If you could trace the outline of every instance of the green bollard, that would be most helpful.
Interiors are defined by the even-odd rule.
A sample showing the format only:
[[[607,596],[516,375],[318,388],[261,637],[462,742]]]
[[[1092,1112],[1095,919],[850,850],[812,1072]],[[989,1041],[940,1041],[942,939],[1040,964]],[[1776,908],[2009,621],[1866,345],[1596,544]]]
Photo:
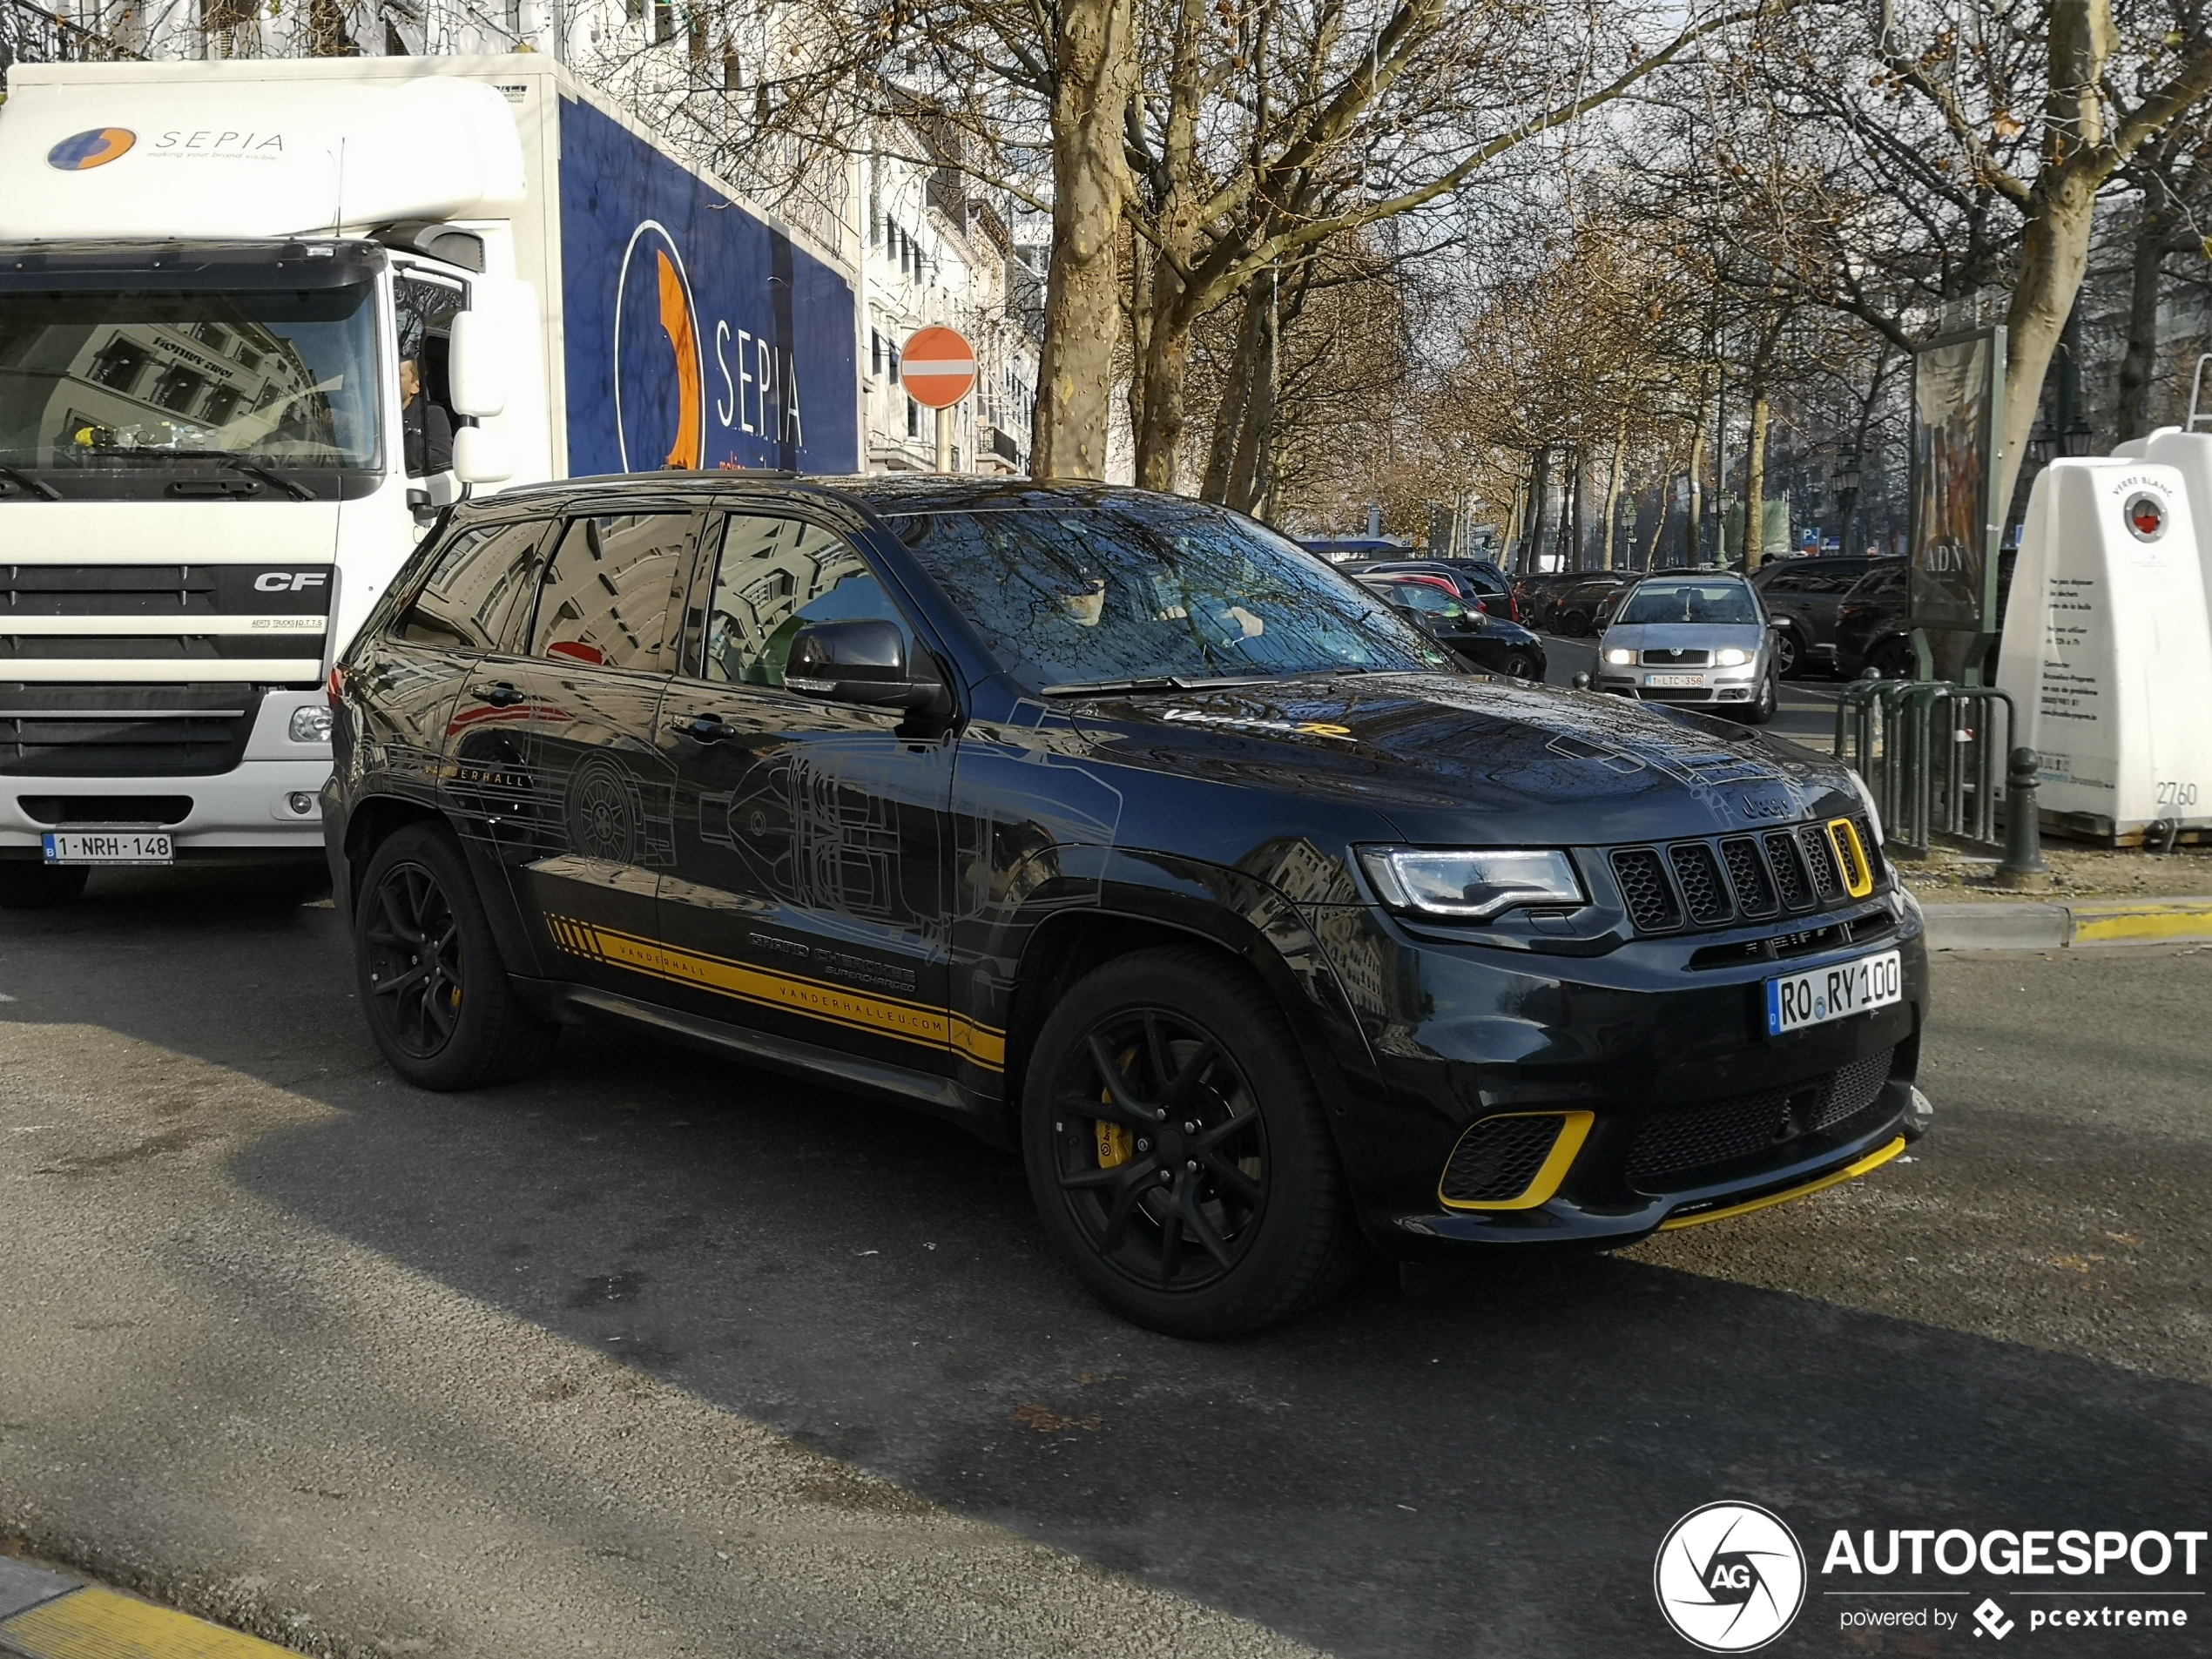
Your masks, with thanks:
[[[2040,814],[2037,804],[2038,757],[2035,750],[2021,745],[2010,752],[2006,791],[2006,853],[1993,876],[1996,885],[2020,891],[2047,891],[2054,883],[2040,850]]]

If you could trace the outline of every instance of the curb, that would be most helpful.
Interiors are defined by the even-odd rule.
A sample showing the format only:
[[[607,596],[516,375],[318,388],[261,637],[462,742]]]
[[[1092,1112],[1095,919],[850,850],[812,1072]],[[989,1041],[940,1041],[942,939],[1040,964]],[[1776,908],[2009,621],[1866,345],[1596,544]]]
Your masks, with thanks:
[[[1999,902],[1923,906],[1928,948],[1936,950],[2038,950],[2106,945],[2129,945],[2212,940],[2212,896],[2163,900],[2085,900],[2074,902]]]
[[[127,1655],[132,1659],[295,1659],[288,1651],[256,1638],[0,1555],[0,1654],[30,1659],[103,1659]]]

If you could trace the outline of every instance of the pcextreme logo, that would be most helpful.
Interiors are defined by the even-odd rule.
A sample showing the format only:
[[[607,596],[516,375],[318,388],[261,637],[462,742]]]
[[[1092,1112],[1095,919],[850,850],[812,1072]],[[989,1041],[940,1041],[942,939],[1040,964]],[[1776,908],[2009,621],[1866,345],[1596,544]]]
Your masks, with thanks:
[[[616,425],[624,471],[701,468],[705,453],[704,368],[696,306],[680,250],[671,233],[658,221],[645,220],[635,228],[624,253],[617,280],[612,342]],[[672,358],[672,375],[664,381],[649,367],[655,361],[651,336],[656,324]]]
[[[85,171],[111,163],[128,152],[136,144],[136,134],[129,129],[108,127],[78,133],[59,142],[51,149],[47,158],[51,167],[64,171]]]
[[[1678,1520],[1662,1542],[1654,1568],[1655,1593],[1662,1614],[1677,1634],[1703,1650],[1716,1653],[1746,1653],[1768,1645],[1787,1630],[1805,1601],[1807,1575],[1804,1556],[1792,1532],[1777,1516],[1755,1505],[1724,1501],[1703,1506]]]

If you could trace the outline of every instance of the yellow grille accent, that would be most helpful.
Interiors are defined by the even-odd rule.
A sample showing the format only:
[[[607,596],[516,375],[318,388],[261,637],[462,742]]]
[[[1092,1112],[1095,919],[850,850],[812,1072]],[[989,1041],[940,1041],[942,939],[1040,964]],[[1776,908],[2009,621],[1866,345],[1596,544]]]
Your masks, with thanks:
[[[1873,887],[1873,876],[1870,859],[1860,840],[1856,826],[1847,817],[1830,820],[1826,826],[1828,838],[1835,852],[1847,894],[1854,899],[1868,897]]]

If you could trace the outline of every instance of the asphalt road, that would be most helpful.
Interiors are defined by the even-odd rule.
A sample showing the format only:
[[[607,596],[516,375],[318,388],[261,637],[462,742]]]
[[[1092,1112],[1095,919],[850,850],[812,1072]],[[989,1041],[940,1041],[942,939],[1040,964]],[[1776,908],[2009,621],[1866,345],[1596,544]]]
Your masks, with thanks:
[[[1602,1257],[1493,1265],[1411,1295],[1383,1272],[1298,1325],[1228,1345],[1184,1345],[1123,1325],[1089,1301],[1043,1251],[1017,1163],[918,1117],[616,1031],[573,1035],[541,1081],[466,1097],[413,1092],[378,1063],[356,1016],[334,914],[252,877],[169,873],[99,878],[82,907],[0,923],[0,1534],[319,1652],[459,1655],[1281,1654],[1572,1656],[1687,1653],[1653,1612],[1651,1557],[1676,1516],[1723,1496],[1769,1505],[1816,1547],[1835,1527],[2197,1527],[2212,1480],[2212,949],[1943,959],[1924,1076],[1940,1117],[1908,1161],[1808,1201]],[[1772,1653],[1936,1652],[1925,1636],[1843,1638],[1819,1599]],[[2037,1652],[2203,1652],[2183,1642],[2044,1635]]]

